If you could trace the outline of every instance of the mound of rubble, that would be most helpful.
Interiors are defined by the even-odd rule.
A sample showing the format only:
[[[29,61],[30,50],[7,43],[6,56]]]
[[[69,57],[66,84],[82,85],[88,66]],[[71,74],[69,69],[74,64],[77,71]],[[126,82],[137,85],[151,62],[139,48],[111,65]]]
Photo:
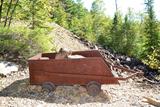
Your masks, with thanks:
[[[112,50],[107,47],[102,47],[102,46],[98,44],[98,45],[91,43],[86,40],[85,39],[74,36],[74,37],[80,41],[85,45],[91,49],[95,49],[99,50],[102,55],[105,59],[106,61],[112,65],[116,65],[125,67],[125,68],[139,72],[139,71],[143,71],[144,73],[144,77],[146,77],[146,79],[144,79],[151,83],[156,84],[160,84],[160,80],[156,79],[155,77],[158,75],[160,75],[160,73],[157,69],[153,69],[149,67],[149,66],[145,64],[140,60],[134,57],[131,57],[127,56],[114,53]]]

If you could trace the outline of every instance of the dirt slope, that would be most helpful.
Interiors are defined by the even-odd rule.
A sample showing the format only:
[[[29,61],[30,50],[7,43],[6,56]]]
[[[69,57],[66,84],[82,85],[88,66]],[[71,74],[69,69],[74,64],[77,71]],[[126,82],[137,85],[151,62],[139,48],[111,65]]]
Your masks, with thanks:
[[[41,86],[37,86],[29,85],[29,71],[27,70],[23,70],[25,71],[21,71],[13,73],[9,75],[5,78],[0,78],[0,107],[71,107],[69,106],[74,107],[80,106],[85,107],[91,106],[89,107],[152,107],[152,106],[143,102],[142,103],[143,96],[148,96],[159,97],[160,95],[160,86],[147,84],[140,79],[138,78],[130,79],[127,81],[122,81],[121,80],[120,85],[104,85],[102,86],[103,92],[101,92],[99,96],[93,97],[88,95],[86,89],[83,87],[78,85],[70,86],[58,86],[54,92],[48,93],[42,91]],[[56,28],[50,33],[55,37],[55,43],[58,48],[63,47],[63,48],[67,48],[73,50],[85,50],[90,49],[72,35],[73,34],[61,27],[55,24],[54,25],[52,25]]]
[[[54,43],[57,49],[61,48],[65,48],[76,51],[77,50],[88,50],[89,48],[83,44],[80,40],[74,38],[77,36],[75,35],[62,27],[54,23],[53,23],[50,25],[54,27],[55,28],[51,31],[50,35],[52,35],[54,39]]]

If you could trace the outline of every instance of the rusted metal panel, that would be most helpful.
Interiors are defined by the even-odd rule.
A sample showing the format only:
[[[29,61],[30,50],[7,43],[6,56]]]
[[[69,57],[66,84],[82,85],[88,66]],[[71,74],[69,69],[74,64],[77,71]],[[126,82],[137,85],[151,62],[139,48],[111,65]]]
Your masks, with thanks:
[[[105,61],[106,62],[103,57],[98,50],[89,50],[87,51],[76,51],[72,52],[72,55],[81,55],[85,57],[98,57]],[[47,57],[51,59],[54,59],[57,53],[44,53],[43,52],[42,57]],[[107,63],[105,63],[108,69],[109,68],[110,70],[110,65]]]
[[[55,73],[73,74],[77,74],[92,75],[110,76],[112,76],[112,73],[111,73],[109,68],[106,67],[105,63],[102,59],[98,57],[93,57],[95,58],[91,58],[75,59],[69,59],[47,60],[35,60],[31,62],[33,64],[30,64],[30,69],[31,67],[32,72],[37,71],[41,71]]]
[[[119,84],[117,80],[119,80],[112,77],[99,76],[93,75],[86,75],[72,74],[68,74],[52,73],[44,72],[42,73],[41,71],[41,74],[32,76],[31,79],[32,77],[31,82],[31,84],[40,84],[44,82],[48,81],[52,82],[57,85],[71,85],[76,84],[85,85],[91,81],[96,81],[102,84]],[[36,72],[35,74],[37,74]]]
[[[59,85],[63,84],[70,85],[77,84],[84,85],[91,81],[96,81],[102,84],[119,84],[118,80],[124,80],[129,78],[133,76],[131,75],[130,77],[126,78],[115,78],[111,72],[110,65],[105,61],[100,53],[96,50],[91,50],[93,51],[76,51],[71,54],[75,55],[77,55],[76,54],[84,56],[86,58],[76,59],[55,59],[55,57],[56,53],[47,53],[39,54],[33,57],[28,60],[29,61],[30,81],[31,84],[41,84],[45,82],[52,82],[55,84]],[[48,57],[48,59],[46,58],[42,58],[44,57]]]

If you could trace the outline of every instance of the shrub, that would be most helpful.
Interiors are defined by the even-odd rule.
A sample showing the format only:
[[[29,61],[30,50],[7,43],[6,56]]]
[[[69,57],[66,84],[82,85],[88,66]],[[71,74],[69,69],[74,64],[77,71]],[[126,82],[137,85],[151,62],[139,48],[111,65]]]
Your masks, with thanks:
[[[147,56],[147,59],[144,60],[144,63],[148,65],[152,68],[155,69],[159,69],[160,67],[160,59],[159,61],[160,57],[160,50],[155,50],[152,52],[153,53]]]
[[[49,36],[48,35],[48,30],[46,29],[39,28],[32,30],[25,27],[20,27],[7,29],[7,28],[0,27],[0,46],[1,46],[0,50],[0,54],[1,58],[5,59],[6,60],[13,61],[19,63],[23,65],[26,65],[27,59],[33,55],[38,53],[51,51],[52,50],[54,49],[52,42],[53,39]]]

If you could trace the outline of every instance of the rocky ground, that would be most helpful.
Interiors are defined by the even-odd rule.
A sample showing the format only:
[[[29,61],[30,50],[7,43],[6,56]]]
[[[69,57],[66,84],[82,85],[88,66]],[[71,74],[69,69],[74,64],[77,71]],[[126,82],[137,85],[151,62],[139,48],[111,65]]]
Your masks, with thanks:
[[[160,86],[156,85],[151,85],[142,81],[144,79],[142,78],[138,78],[130,79],[126,81],[122,81],[121,80],[120,85],[103,85],[102,88],[103,91],[98,96],[94,97],[88,95],[86,90],[85,87],[79,86],[80,85],[68,86],[58,86],[55,91],[48,93],[42,90],[41,86],[29,85],[29,74],[28,70],[23,70],[25,71],[21,71],[13,73],[12,73],[5,78],[1,78],[0,81],[0,107],[62,107],[71,106],[75,107],[79,106],[86,107],[90,106],[93,107],[142,107],[152,107],[152,106],[146,103],[142,102],[143,98],[143,96],[148,96],[159,97],[160,93]]]
[[[0,107],[67,107],[75,107],[79,106],[86,107],[90,106],[91,107],[145,107],[152,107],[152,105],[147,104],[142,101],[144,96],[152,97],[156,98],[160,97],[160,85],[152,85],[145,82],[144,82],[142,77],[138,78],[138,77],[133,78],[126,81],[120,81],[120,85],[104,85],[102,86],[102,90],[103,90],[98,96],[94,97],[88,95],[86,90],[85,87],[79,86],[80,85],[68,86],[58,86],[54,92],[52,92],[48,93],[42,90],[41,86],[30,85],[29,82],[29,73],[28,69],[24,69],[26,70],[15,72],[13,72],[6,77],[0,78]],[[57,25],[53,25],[56,26],[53,32],[51,32],[51,35],[54,35],[55,40],[54,38],[56,44],[58,48],[62,47],[64,48],[68,48],[72,50],[85,50],[90,49],[86,46],[80,41],[74,37],[73,38],[73,34],[64,29]]]

